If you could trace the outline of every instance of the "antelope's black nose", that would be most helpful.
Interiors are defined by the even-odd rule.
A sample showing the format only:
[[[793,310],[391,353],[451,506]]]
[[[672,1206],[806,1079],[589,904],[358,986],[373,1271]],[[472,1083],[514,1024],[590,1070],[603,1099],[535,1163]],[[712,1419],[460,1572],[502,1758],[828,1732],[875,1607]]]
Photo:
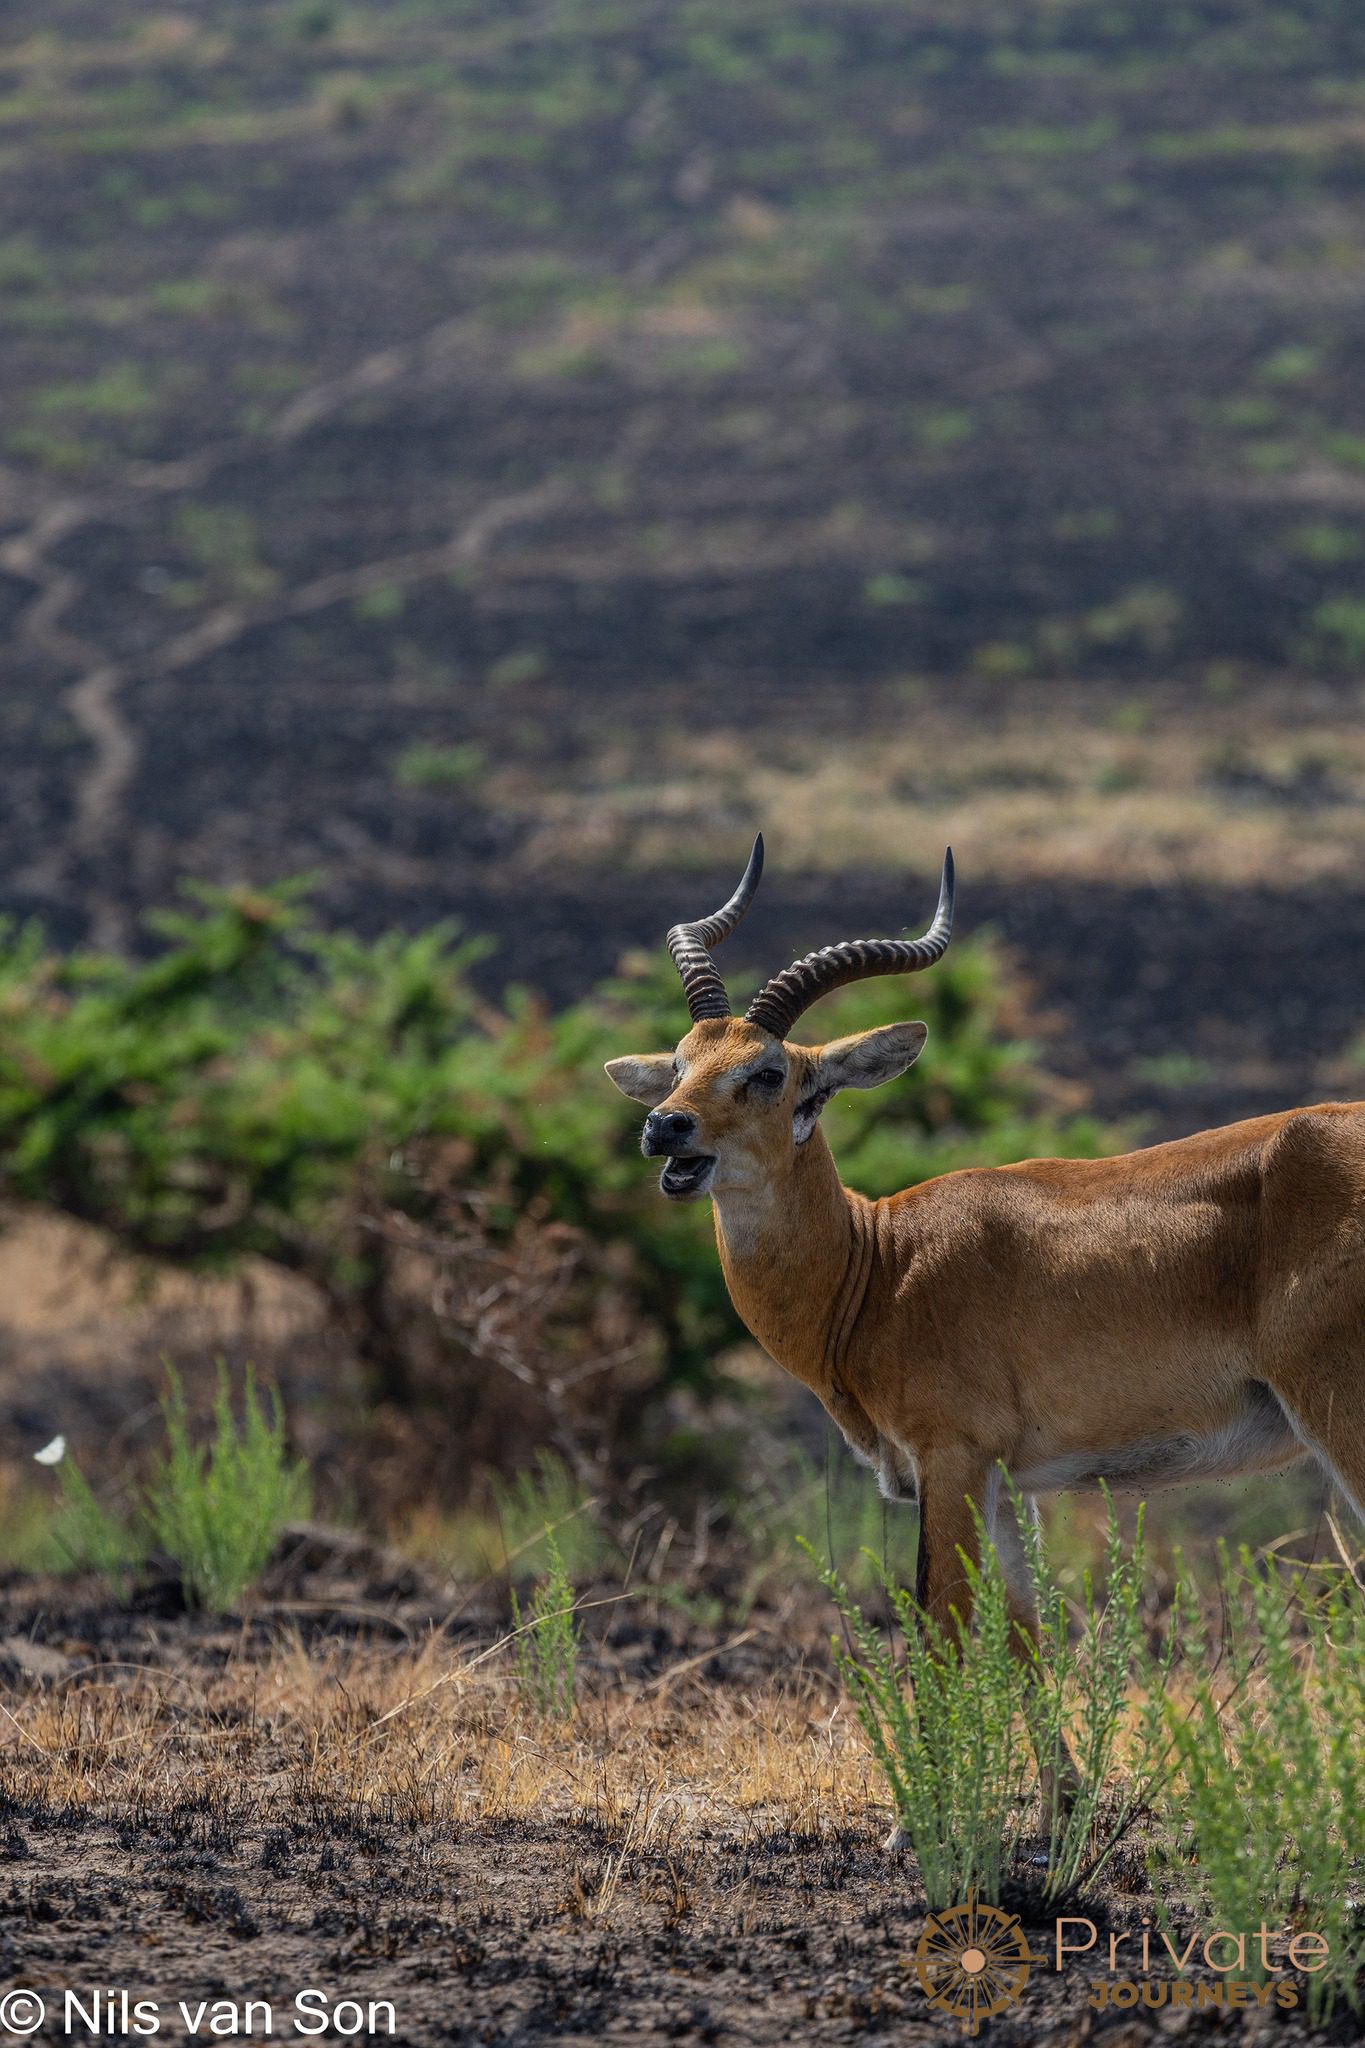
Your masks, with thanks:
[[[679,1111],[664,1113],[657,1110],[650,1112],[645,1121],[641,1148],[647,1156],[674,1155],[686,1153],[694,1140],[696,1132],[696,1120],[690,1113]]]

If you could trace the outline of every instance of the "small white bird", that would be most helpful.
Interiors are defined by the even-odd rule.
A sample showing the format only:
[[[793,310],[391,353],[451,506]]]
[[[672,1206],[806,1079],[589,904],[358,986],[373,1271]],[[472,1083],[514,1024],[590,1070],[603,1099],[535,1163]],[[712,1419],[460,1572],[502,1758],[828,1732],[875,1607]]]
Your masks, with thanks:
[[[61,1462],[66,1452],[66,1440],[64,1435],[59,1434],[38,1451],[33,1454],[35,1462],[45,1466],[55,1466]]]

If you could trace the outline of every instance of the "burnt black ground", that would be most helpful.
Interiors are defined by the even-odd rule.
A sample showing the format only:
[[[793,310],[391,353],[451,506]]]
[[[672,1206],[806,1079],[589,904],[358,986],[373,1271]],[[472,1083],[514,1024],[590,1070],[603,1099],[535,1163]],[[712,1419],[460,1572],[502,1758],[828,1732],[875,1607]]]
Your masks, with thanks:
[[[1111,734],[1170,703],[1249,704],[1266,684],[1312,728],[1358,705],[1365,448],[1358,104],[1365,34],[1333,1],[1204,0],[1180,10],[849,4],[626,10],[606,0],[563,6],[243,0],[151,18],[128,0],[12,0],[0,29],[7,172],[0,200],[0,910],[43,917],[57,943],[138,943],[138,917],[190,875],[219,881],[321,871],[328,915],[372,929],[455,913],[503,945],[485,978],[526,977],[561,999],[672,921],[656,887],[575,857],[523,861],[538,807],[498,803],[499,774],[552,801],[574,777],[609,777],[618,734],[641,750],[628,773],[666,785],[679,733],[737,739],[757,755],[794,730],[832,749],[868,727],[913,737],[916,691],[940,692],[974,730],[1066,683]],[[1292,895],[977,887],[963,846],[963,928],[989,917],[1027,956],[1105,1110],[1150,1110],[1163,1130],[1311,1095],[1354,1029],[1361,915],[1354,894]],[[779,952],[915,916],[878,877],[806,884],[769,877],[765,930]],[[1306,837],[1341,765],[1316,759],[1274,778],[1223,761],[1249,805],[1294,803]],[[484,768],[431,787],[401,772],[415,747],[481,749]],[[753,825],[723,782],[684,831],[728,845]],[[1167,1053],[1193,1053],[1214,1075],[1177,1093],[1119,1070]]]
[[[717,1823],[668,1823],[635,1848],[629,1827],[584,1810],[565,1815],[450,1824],[287,1790],[296,1760],[265,1745],[257,1778],[190,1779],[162,1799],[81,1804],[7,1794],[0,1832],[0,1981],[37,1990],[57,2013],[64,1993],[118,1987],[163,2006],[172,2040],[176,1999],[268,2000],[278,2038],[292,2038],[292,2000],[305,1985],[361,2004],[392,2002],[395,2038],[418,2048],[609,2041],[845,2044],[963,2039],[958,2021],[930,2011],[912,1965],[926,1916],[912,1866],[881,1851],[876,1823],[793,1834],[752,1813]],[[295,1630],[312,1649],[377,1628],[380,1643],[447,1621],[470,1648],[497,1632],[496,1602],[477,1600],[457,1615],[424,1575],[361,1543],[319,1535],[300,1545],[244,1619],[217,1622],[176,1613],[168,1589],[153,1586],[122,1610],[85,1585],[11,1578],[0,1592],[0,1618],[37,1675],[22,1675],[11,1651],[3,1702],[17,1709],[45,1690],[162,1672],[192,1719],[194,1686],[232,1657],[250,1664]],[[1252,2043],[1359,2039],[1353,2022],[1341,2019],[1327,2037],[1311,2035],[1302,2014],[1091,2012],[1091,1983],[1108,1972],[1078,1957],[1059,1976],[1051,1966],[1053,1918],[1024,1903],[1024,1929],[1035,1964],[1021,2002],[982,2037],[1003,2048],[1102,2042],[1120,2048],[1165,2038]],[[769,1636],[739,1651],[676,1615],[638,1627],[626,1609],[590,1633],[581,1711],[591,1727],[595,1703],[616,1687],[640,1688],[689,1656],[700,1659],[686,1685],[656,1712],[663,1731],[708,1689],[727,1689],[738,1702],[820,1654],[821,1616],[812,1607],[785,1650]],[[1152,1902],[1138,1841],[1079,1910],[1095,1921],[1101,1957],[1109,1932],[1138,1929]],[[53,2024],[36,2038],[66,2038]]]

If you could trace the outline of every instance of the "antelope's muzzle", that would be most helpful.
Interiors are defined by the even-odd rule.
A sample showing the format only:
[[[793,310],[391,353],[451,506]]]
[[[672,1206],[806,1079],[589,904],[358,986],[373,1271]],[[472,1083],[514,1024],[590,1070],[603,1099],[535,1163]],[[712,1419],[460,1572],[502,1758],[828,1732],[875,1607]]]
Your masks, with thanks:
[[[653,1109],[646,1118],[642,1138],[642,1150],[646,1156],[677,1156],[687,1152],[694,1143],[697,1133],[696,1118],[690,1113],[681,1111],[665,1112]]]
[[[647,1157],[664,1157],[667,1161],[660,1178],[660,1190],[671,1200],[695,1200],[707,1192],[716,1162],[715,1157],[697,1150],[698,1131],[697,1120],[691,1113],[681,1111],[663,1112],[655,1109],[646,1117],[640,1148]]]

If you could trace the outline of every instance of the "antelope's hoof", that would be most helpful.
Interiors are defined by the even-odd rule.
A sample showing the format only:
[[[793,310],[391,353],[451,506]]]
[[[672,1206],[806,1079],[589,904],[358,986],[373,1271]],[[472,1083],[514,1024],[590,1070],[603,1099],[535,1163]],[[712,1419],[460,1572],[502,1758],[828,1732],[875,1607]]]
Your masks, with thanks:
[[[1045,1809],[1055,1811],[1060,1817],[1069,1817],[1087,1793],[1086,1782],[1077,1770],[1063,1768],[1060,1772],[1040,1774],[1040,1794]]]
[[[882,1845],[885,1853],[898,1854],[909,1852],[911,1841],[907,1832],[898,1824],[893,1827]]]

